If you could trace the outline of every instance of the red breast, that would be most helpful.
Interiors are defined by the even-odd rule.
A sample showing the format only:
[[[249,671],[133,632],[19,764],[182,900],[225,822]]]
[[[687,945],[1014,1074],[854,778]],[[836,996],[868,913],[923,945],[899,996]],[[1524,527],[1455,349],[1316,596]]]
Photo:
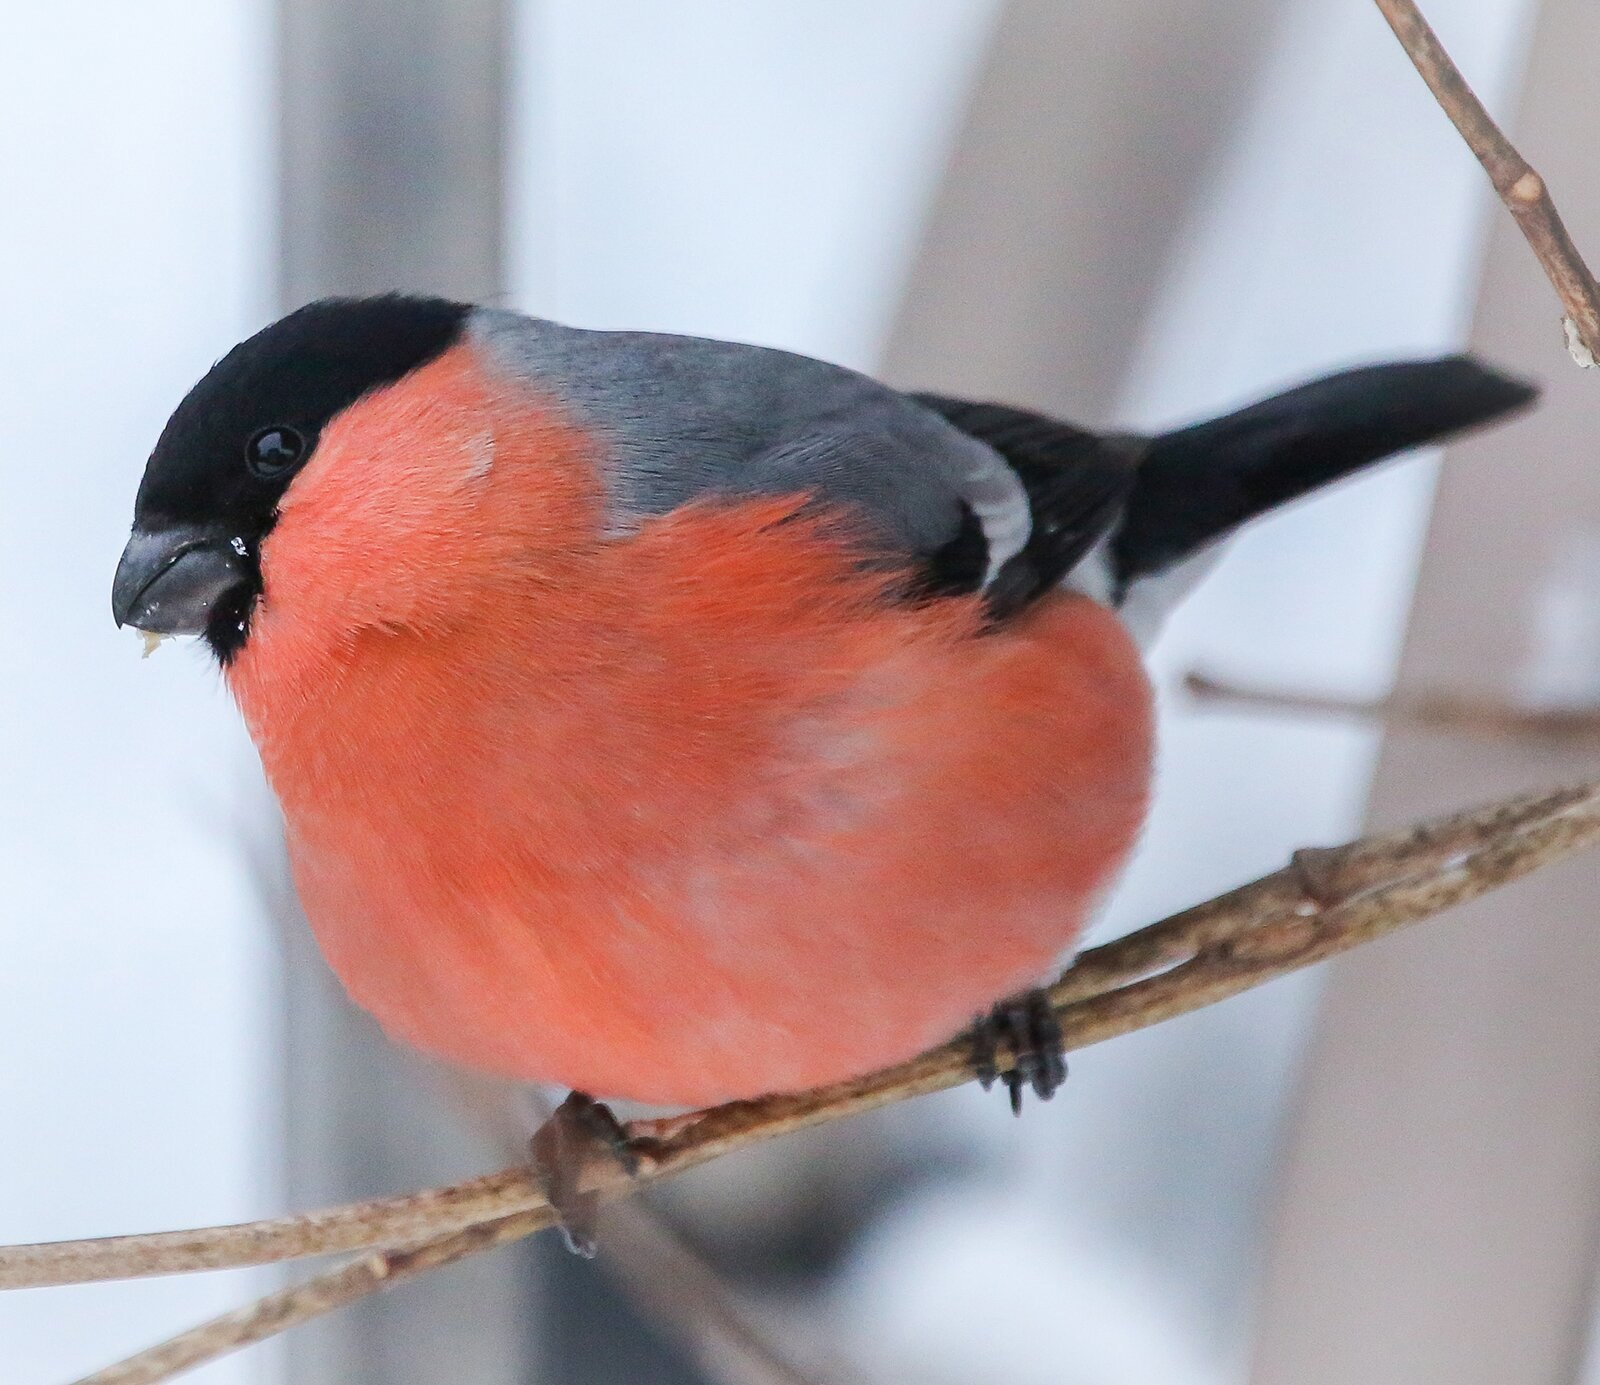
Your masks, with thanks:
[[[1111,612],[1065,592],[987,633],[972,597],[914,605],[885,599],[892,576],[863,570],[845,525],[798,510],[799,499],[686,506],[622,536],[604,533],[596,440],[490,371],[462,344],[332,421],[261,549],[265,596],[229,678],[284,808],[297,886],[324,951],[349,990],[396,1037],[470,1067],[657,1102],[698,1104],[833,1080],[903,1058],[953,1032],[996,999],[1036,980],[1069,945],[1128,852],[1144,814],[1151,763],[1151,700],[1137,651]]]

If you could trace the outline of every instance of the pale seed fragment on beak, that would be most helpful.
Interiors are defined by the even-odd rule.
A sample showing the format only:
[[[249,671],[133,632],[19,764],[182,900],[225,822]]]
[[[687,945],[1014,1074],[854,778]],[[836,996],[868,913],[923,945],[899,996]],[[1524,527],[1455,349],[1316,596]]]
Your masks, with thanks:
[[[142,641],[142,648],[141,659],[148,659],[160,645],[172,637],[166,634],[145,630],[138,631]]]

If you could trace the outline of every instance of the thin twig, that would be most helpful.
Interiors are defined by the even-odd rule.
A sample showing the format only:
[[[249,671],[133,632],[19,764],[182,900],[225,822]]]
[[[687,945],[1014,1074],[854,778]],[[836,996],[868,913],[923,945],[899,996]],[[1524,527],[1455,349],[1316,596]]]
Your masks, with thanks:
[[[1600,286],[1575,246],[1543,180],[1506,137],[1466,81],[1413,0],[1375,0],[1379,8],[1421,76],[1485,170],[1502,202],[1514,217],[1564,306],[1569,348],[1580,365],[1593,366],[1600,362]]]
[[[1289,867],[1081,956],[1051,990],[1067,1049],[1077,1049],[1201,1008],[1465,902],[1600,839],[1600,782],[1562,791],[1526,796],[1331,848],[1297,852]],[[369,1255],[187,1332],[90,1378],[79,1385],[155,1385],[181,1370],[257,1341],[420,1273],[532,1233],[553,1221],[519,1168],[474,1181],[479,1215],[501,1218],[391,1252]],[[635,1178],[597,1164],[586,1181],[606,1201],[758,1142],[960,1084],[974,1075],[971,1046],[959,1038],[896,1067],[813,1091],[735,1103],[684,1116],[634,1122],[628,1126],[641,1160]],[[64,1266],[79,1271],[99,1254],[93,1241],[0,1250],[0,1265],[11,1284],[59,1282]],[[127,1254],[141,1238],[120,1238],[122,1254],[75,1278],[119,1276],[149,1263]],[[247,1227],[188,1233],[195,1247],[217,1236],[234,1245]],[[506,1191],[498,1208],[485,1212],[485,1186],[496,1179]],[[369,1202],[359,1218],[374,1235],[386,1213]],[[455,1218],[459,1206],[448,1189],[426,1194]],[[416,1227],[415,1198],[403,1199],[407,1226]],[[337,1211],[319,1214],[322,1226],[340,1223]]]
[[[253,1265],[402,1244],[543,1205],[544,1200],[527,1170],[513,1167],[456,1185],[251,1223],[172,1232],[109,1237],[0,1249],[0,1289],[66,1284]]]
[[[513,1216],[486,1222],[400,1250],[373,1253],[192,1329],[83,1379],[77,1385],[153,1385],[240,1348],[270,1338],[294,1326],[432,1270],[522,1238],[554,1223],[548,1208],[540,1208]]]
[[[1565,741],[1600,741],[1600,707],[1533,709],[1484,698],[1445,693],[1417,694],[1396,693],[1377,699],[1356,699],[1240,684],[1193,671],[1184,678],[1184,689],[1202,703],[1293,714],[1354,718],[1487,738],[1521,737]]]

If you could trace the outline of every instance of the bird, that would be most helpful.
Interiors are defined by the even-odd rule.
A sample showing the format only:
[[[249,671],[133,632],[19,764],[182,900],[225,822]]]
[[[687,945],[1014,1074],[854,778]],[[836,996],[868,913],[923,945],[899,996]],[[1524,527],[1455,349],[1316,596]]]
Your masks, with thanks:
[[[1135,846],[1150,800],[1156,737],[1143,649],[1172,605],[1244,523],[1391,455],[1524,408],[1533,388],[1465,356],[1344,370],[1198,424],[1153,436],[1095,433],[1023,407],[899,390],[843,367],[780,350],[673,334],[578,329],[502,308],[392,294],[310,302],[228,351],[177,405],[148,459],[112,590],[115,621],[150,633],[200,635],[217,659],[280,805],[296,890],[329,965],[392,1038],[468,1069],[684,1108],[837,1082],[898,1061],[994,1015],[1001,1045],[1050,1034],[1031,990],[1073,947]],[[1023,1074],[1046,1096],[1063,1069],[1045,1050]]]

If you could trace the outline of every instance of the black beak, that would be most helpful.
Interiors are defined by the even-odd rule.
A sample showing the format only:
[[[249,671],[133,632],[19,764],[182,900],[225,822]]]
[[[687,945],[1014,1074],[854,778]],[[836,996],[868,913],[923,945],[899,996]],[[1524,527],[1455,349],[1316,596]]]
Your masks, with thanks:
[[[214,613],[226,598],[251,581],[243,543],[217,531],[195,526],[177,526],[155,530],[135,528],[118,564],[113,584],[112,611],[117,623],[160,634],[200,634],[206,631]]]

